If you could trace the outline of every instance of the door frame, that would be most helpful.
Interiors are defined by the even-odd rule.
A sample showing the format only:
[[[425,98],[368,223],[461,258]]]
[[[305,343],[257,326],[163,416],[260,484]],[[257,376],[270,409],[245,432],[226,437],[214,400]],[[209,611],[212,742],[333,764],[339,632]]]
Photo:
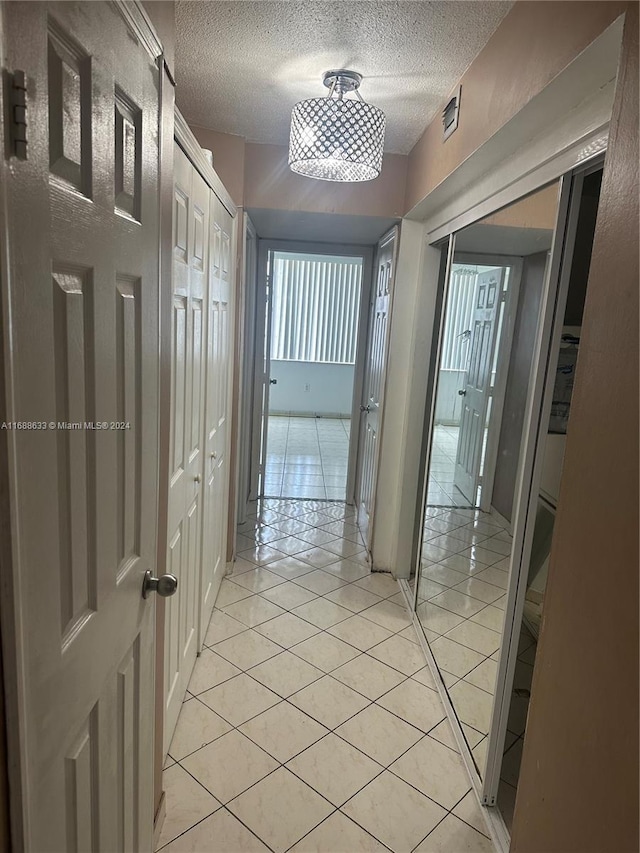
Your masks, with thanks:
[[[355,484],[355,473],[358,450],[358,439],[354,437],[360,426],[360,402],[362,394],[366,353],[368,317],[362,318],[368,308],[372,282],[372,271],[374,247],[356,244],[343,244],[258,238],[257,274],[255,284],[255,353],[253,375],[253,403],[250,474],[250,500],[257,500],[262,489],[260,462],[263,441],[266,450],[269,394],[268,390],[269,368],[265,370],[263,356],[271,305],[267,290],[269,261],[274,252],[285,252],[343,257],[357,257],[363,259],[363,268],[357,334],[356,359],[355,363],[347,476],[346,503],[352,503]],[[266,388],[264,394],[259,393],[262,381]]]
[[[491,498],[497,461],[498,448],[508,374],[523,268],[523,258],[518,256],[493,254],[481,255],[475,253],[459,252],[456,257],[455,252],[452,263],[468,263],[509,267],[511,271],[507,288],[501,332],[497,344],[498,360],[495,383],[493,389],[482,478],[480,509],[487,512],[491,511]]]
[[[256,291],[258,252],[258,235],[249,214],[244,210],[242,226],[241,271],[239,278],[237,310],[239,316],[237,326],[241,333],[236,346],[236,353],[239,360],[240,396],[238,431],[238,456],[237,523],[241,524],[246,521],[249,500],[251,495],[251,467],[253,430],[254,384],[253,385],[256,336],[255,326],[256,318]]]

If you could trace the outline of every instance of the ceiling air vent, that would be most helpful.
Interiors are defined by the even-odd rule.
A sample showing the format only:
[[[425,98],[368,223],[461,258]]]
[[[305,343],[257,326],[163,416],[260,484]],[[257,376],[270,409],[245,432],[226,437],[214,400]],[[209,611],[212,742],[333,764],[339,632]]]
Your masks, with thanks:
[[[459,86],[444,108],[442,116],[443,124],[443,141],[447,139],[458,127],[461,91],[461,86]]]

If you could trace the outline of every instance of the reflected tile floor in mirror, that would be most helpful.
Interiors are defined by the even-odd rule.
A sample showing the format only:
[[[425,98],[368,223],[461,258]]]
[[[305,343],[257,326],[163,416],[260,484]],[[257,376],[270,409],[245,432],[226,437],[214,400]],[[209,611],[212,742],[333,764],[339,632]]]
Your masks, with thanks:
[[[418,587],[417,612],[468,742],[481,773],[484,769],[500,643],[502,635],[511,545],[511,538],[501,518],[478,510],[426,507],[420,576]]]
[[[470,508],[470,503],[467,497],[454,485],[455,467],[458,445],[460,427],[455,425],[435,424],[433,432],[433,444],[431,454],[427,498],[428,505],[445,508]],[[486,448],[488,430],[484,429],[483,454]],[[479,493],[477,499],[479,503]]]
[[[381,851],[428,853],[494,853],[486,825],[397,583],[389,574],[371,573],[353,511],[343,504],[314,501],[265,500],[241,528],[241,550],[231,575],[224,579],[205,640],[205,647],[196,664],[163,773],[168,809],[158,846],[169,853],[239,853],[261,851],[308,853],[351,853]]]

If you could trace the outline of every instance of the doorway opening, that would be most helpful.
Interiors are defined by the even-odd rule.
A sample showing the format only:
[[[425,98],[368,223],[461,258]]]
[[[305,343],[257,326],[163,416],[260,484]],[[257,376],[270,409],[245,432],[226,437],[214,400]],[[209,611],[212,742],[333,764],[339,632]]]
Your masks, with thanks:
[[[269,257],[267,315],[265,341],[265,399],[262,435],[263,447],[261,497],[346,501],[351,431],[364,260],[362,256],[327,255],[296,251],[272,251]]]

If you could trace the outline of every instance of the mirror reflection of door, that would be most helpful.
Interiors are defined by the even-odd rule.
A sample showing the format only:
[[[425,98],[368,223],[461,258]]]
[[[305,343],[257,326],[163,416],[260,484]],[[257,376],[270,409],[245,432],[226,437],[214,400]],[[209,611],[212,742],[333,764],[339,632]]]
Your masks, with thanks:
[[[532,386],[532,367],[540,326],[542,297],[557,213],[559,187],[556,183],[458,232],[444,296],[436,382],[434,418],[415,605],[432,653],[481,777],[484,771],[511,568],[512,537],[520,455],[525,426],[525,410]]]
[[[434,434],[428,485],[429,503],[434,506],[489,509],[498,433],[500,429],[501,406],[508,366],[522,265],[521,258],[503,255],[491,256],[479,253],[467,253],[458,249],[454,256],[449,282],[438,373]],[[462,232],[456,245],[473,244]]]
[[[468,501],[471,506],[475,505],[480,484],[482,459],[487,425],[488,402],[491,392],[493,359],[497,338],[499,310],[502,300],[506,268],[498,268],[476,274],[472,314],[470,325],[468,364],[463,386],[458,392],[462,399],[457,453],[454,474],[454,486]]]

